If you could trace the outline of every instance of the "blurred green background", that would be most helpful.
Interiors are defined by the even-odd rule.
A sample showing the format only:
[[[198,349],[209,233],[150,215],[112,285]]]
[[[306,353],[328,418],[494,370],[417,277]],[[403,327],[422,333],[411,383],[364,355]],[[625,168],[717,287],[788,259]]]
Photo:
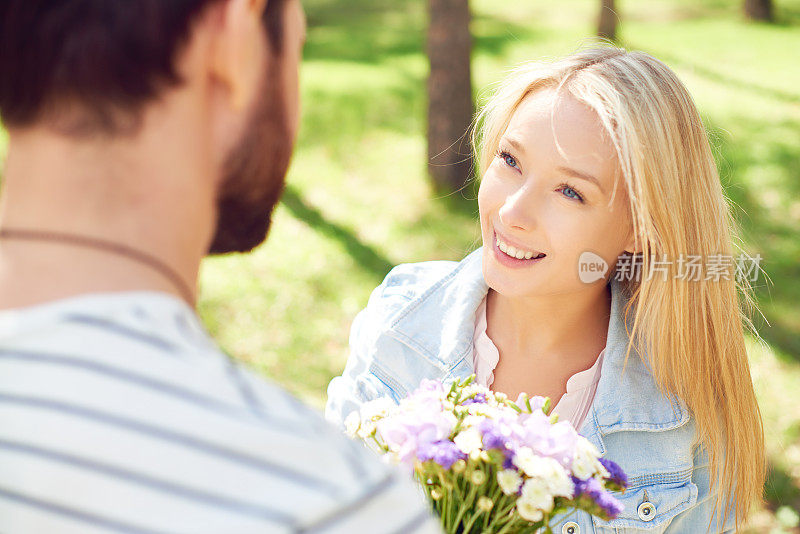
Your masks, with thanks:
[[[391,267],[398,263],[440,259],[458,260],[480,244],[474,183],[455,195],[436,197],[426,173],[425,121],[427,60],[425,55],[426,5],[425,0],[304,0],[309,29],[302,70],[303,123],[286,193],[278,208],[269,240],[252,254],[208,259],[202,267],[200,311],[204,322],[226,351],[318,407],[323,407],[326,385],[345,365],[350,322]],[[745,21],[739,3],[725,0],[654,0],[618,3],[620,45],[649,52],[670,65],[690,89],[708,128],[725,187],[744,231],[744,249],[761,255],[769,280],[759,279],[757,293],[764,317],[755,320],[765,344],[749,340],[752,371],[764,416],[771,470],[766,489],[768,507],[755,515],[748,532],[800,532],[797,526],[800,507],[800,179],[800,0],[776,0],[774,24]],[[594,34],[600,1],[472,0],[473,80],[476,102],[484,102],[492,83],[499,81],[509,67],[526,60],[569,54]],[[5,158],[6,136],[0,128],[0,158]]]

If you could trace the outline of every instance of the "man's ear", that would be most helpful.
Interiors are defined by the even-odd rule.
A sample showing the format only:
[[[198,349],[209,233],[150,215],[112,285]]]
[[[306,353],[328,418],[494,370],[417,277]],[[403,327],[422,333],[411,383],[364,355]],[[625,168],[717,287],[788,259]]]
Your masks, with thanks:
[[[212,60],[212,73],[229,91],[231,108],[240,112],[254,99],[263,70],[267,46],[265,30],[261,20],[268,0],[224,0],[220,7],[221,11],[217,30],[214,41]]]

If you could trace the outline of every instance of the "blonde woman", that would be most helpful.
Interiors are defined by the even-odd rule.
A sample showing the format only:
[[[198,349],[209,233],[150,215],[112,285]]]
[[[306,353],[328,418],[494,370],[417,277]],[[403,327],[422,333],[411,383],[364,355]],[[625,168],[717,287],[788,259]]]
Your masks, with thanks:
[[[483,247],[460,262],[432,262],[397,266],[373,293],[366,309],[357,316],[350,335],[352,352],[343,375],[332,380],[328,390],[327,418],[339,423],[361,403],[383,396],[398,400],[425,378],[445,379],[476,374],[479,382],[514,398],[521,392],[551,397],[556,412],[628,473],[631,487],[621,498],[626,510],[614,521],[604,522],[580,511],[558,519],[555,532],[667,532],[676,533],[735,532],[761,498],[765,464],[762,424],[745,351],[744,327],[750,327],[741,305],[753,305],[749,284],[732,269],[738,259],[733,252],[734,227],[701,119],[685,87],[667,66],[647,54],[616,48],[585,50],[555,62],[526,64],[508,77],[479,116],[476,142],[482,179],[478,196]]]

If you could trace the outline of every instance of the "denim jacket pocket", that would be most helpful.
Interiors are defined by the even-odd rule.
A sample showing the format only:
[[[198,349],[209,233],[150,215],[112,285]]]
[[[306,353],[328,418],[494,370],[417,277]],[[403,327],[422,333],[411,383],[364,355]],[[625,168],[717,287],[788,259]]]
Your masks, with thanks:
[[[657,533],[664,532],[674,517],[695,505],[698,498],[698,487],[690,480],[667,483],[658,483],[634,487],[622,494],[615,493],[614,497],[618,499],[624,508],[623,512],[615,519],[611,521],[604,521],[596,517],[592,517],[593,524],[597,532],[634,533]]]
[[[390,371],[386,370],[384,365],[382,365],[377,361],[372,361],[369,367],[370,375],[382,383],[389,391],[392,398],[395,402],[399,402],[403,398],[408,395],[410,388],[408,385],[403,385],[396,379],[396,375]]]

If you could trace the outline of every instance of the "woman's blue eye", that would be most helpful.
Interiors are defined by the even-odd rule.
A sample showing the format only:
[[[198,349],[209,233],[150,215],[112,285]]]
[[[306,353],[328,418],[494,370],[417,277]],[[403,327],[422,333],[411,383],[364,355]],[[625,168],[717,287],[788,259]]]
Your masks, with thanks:
[[[510,153],[504,152],[500,152],[500,157],[502,158],[506,165],[513,168],[517,168],[517,163],[514,157],[509,154]]]
[[[561,191],[567,198],[574,199],[583,202],[583,198],[577,191],[570,187],[566,185],[562,185]]]

